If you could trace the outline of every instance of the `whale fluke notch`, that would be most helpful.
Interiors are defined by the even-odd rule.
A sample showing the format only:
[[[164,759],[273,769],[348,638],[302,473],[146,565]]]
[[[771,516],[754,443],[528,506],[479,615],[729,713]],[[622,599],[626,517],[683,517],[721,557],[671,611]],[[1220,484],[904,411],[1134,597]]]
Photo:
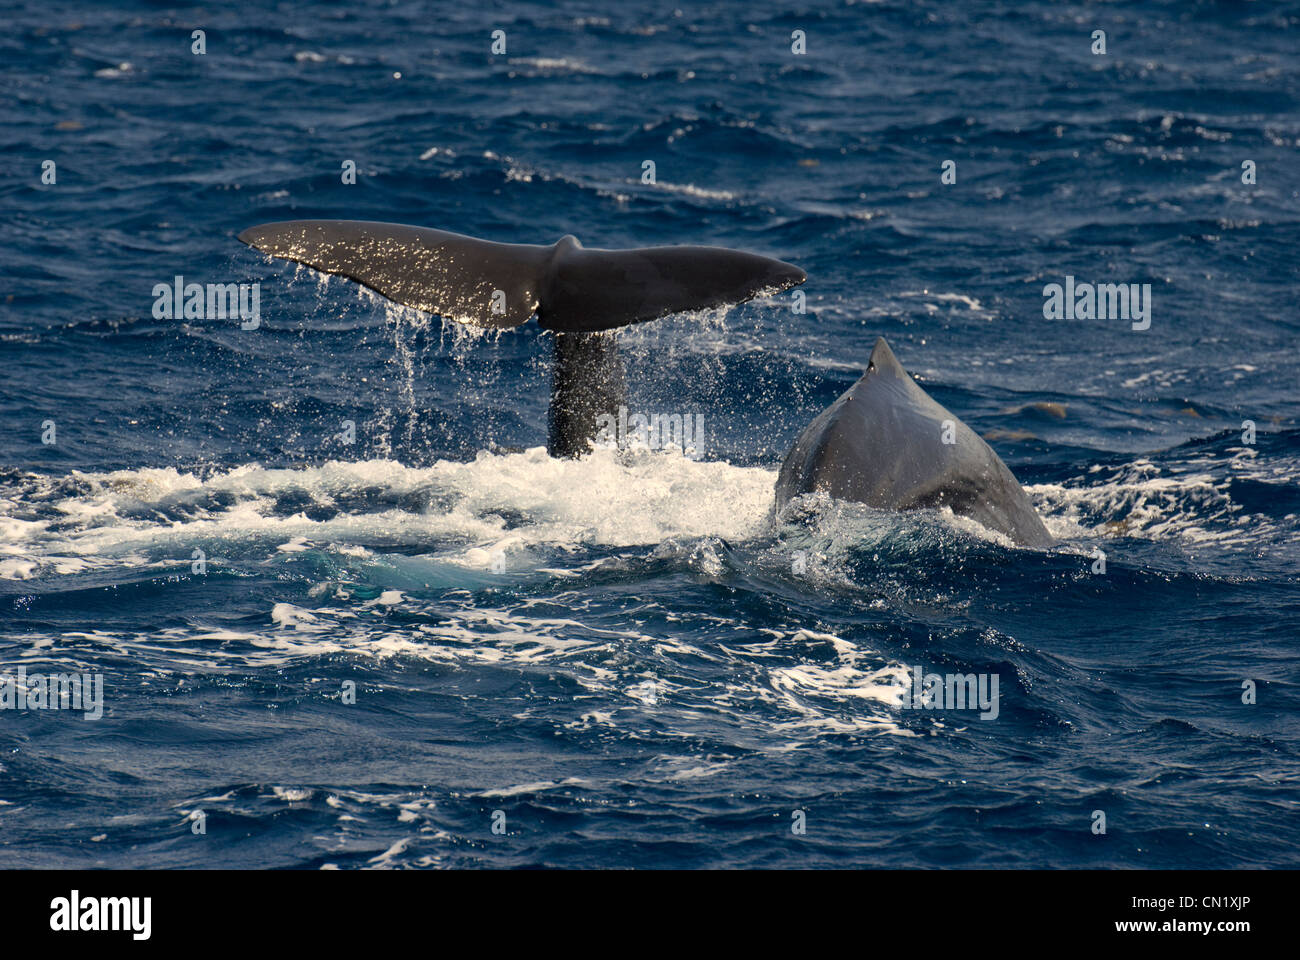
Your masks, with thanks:
[[[536,315],[542,328],[563,332],[595,332],[659,318],[674,313],[742,302],[764,292],[778,292],[803,282],[807,274],[788,263],[754,254],[708,246],[676,246],[613,250],[586,249],[570,235],[549,246],[499,243],[428,228],[380,222],[336,220],[300,220],[264,224],[243,230],[237,238],[264,253],[354,280],[395,302],[456,321],[487,328],[514,328]]]

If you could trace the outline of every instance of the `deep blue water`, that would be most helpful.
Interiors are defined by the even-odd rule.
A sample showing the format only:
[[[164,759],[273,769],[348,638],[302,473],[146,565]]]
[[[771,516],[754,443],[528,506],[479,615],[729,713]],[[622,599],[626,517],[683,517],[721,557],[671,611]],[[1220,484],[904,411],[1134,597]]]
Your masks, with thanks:
[[[1300,280],[1300,7],[1294,3],[889,3],[533,4],[279,3],[273,11],[149,4],[6,4],[0,47],[4,243],[0,326],[0,667],[104,675],[104,717],[36,710],[0,713],[0,867],[691,866],[1261,867],[1298,864],[1300,467],[1296,290]],[[548,243],[571,231],[590,247],[704,242],[780,257],[808,270],[806,314],[792,312],[790,295],[624,331],[633,409],[703,414],[706,456],[603,452],[575,463],[544,456],[550,341],[535,325],[478,337],[257,254],[234,239],[244,226],[297,217],[417,223],[502,241]],[[778,522],[769,517],[776,469],[798,429],[857,378],[878,334],[937,399],[986,436],[1025,485],[1060,546],[1021,550],[965,522],[813,502]],[[261,282],[262,324],[154,319],[152,287],[179,274],[195,282]],[[1043,289],[1064,280],[1152,284],[1152,322],[1043,319]],[[999,676],[1000,715],[902,710],[898,699],[911,668]],[[506,31],[507,54],[489,54],[492,30]],[[1107,31],[1107,54],[1090,53],[1092,30]],[[194,28],[206,29],[206,55],[189,52]]]

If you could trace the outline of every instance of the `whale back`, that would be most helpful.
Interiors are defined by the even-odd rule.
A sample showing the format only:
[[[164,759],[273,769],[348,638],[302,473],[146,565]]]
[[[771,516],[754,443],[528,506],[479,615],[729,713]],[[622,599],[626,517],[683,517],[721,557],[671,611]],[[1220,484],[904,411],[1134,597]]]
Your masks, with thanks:
[[[879,508],[899,510],[946,507],[1024,545],[1045,546],[1053,541],[1013,473],[981,437],[927,394],[904,370],[883,338],[878,339],[865,374],[804,429],[785,458],[777,481],[776,498],[778,511],[799,495],[820,490],[835,498]]]

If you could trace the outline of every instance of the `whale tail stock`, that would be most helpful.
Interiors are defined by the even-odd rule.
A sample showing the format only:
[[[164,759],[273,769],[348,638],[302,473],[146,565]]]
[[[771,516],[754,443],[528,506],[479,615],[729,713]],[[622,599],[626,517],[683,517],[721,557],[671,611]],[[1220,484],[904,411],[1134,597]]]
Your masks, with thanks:
[[[672,246],[618,250],[586,249],[570,235],[549,246],[498,243],[427,228],[370,221],[300,220],[265,224],[242,230],[237,239],[267,254],[351,279],[397,303],[463,323],[490,328],[515,328],[537,315],[539,326],[556,334],[548,444],[552,456],[578,456],[589,449],[600,413],[615,414],[623,399],[623,371],[614,340],[605,331],[682,312],[743,302],[765,292],[780,292],[806,280],[804,271],[778,260],[730,249],[702,246]]]

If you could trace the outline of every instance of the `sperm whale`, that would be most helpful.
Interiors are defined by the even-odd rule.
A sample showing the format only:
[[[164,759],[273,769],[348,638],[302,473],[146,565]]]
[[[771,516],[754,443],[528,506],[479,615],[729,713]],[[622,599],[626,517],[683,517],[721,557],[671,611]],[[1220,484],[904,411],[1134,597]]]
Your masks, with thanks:
[[[551,398],[548,416],[548,451],[555,457],[575,457],[589,452],[603,416],[617,417],[625,397],[624,369],[614,337],[605,331],[682,312],[743,302],[763,293],[777,293],[805,281],[805,272],[789,263],[745,252],[706,246],[670,246],[616,250],[586,249],[570,234],[550,246],[499,243],[423,227],[369,221],[299,220],[258,225],[242,231],[237,239],[269,255],[349,278],[400,304],[471,325],[492,328],[517,327],[536,315],[540,327],[555,332]]]
[[[778,511],[799,495],[822,491],[835,498],[893,510],[946,507],[1022,545],[1046,546],[1054,542],[1020,484],[999,456],[973,430],[928,395],[904,369],[883,337],[876,341],[864,375],[803,430],[784,459],[775,488]]]
[[[604,417],[616,417],[625,400],[625,373],[611,330],[680,312],[743,302],[761,294],[784,291],[807,280],[804,270],[782,261],[736,250],[704,246],[670,246],[616,250],[586,249],[571,234],[548,246],[499,243],[423,227],[370,221],[300,220],[257,225],[240,232],[238,239],[264,253],[354,280],[395,302],[467,324],[491,328],[517,327],[533,318],[555,335],[547,451],[558,458],[588,454]],[[798,495],[821,490],[834,497],[897,510],[945,506],[1025,545],[1049,545],[1053,540],[1011,471],[983,440],[912,381],[882,337],[876,344],[863,377],[802,432],[785,458],[775,489],[778,510]]]

